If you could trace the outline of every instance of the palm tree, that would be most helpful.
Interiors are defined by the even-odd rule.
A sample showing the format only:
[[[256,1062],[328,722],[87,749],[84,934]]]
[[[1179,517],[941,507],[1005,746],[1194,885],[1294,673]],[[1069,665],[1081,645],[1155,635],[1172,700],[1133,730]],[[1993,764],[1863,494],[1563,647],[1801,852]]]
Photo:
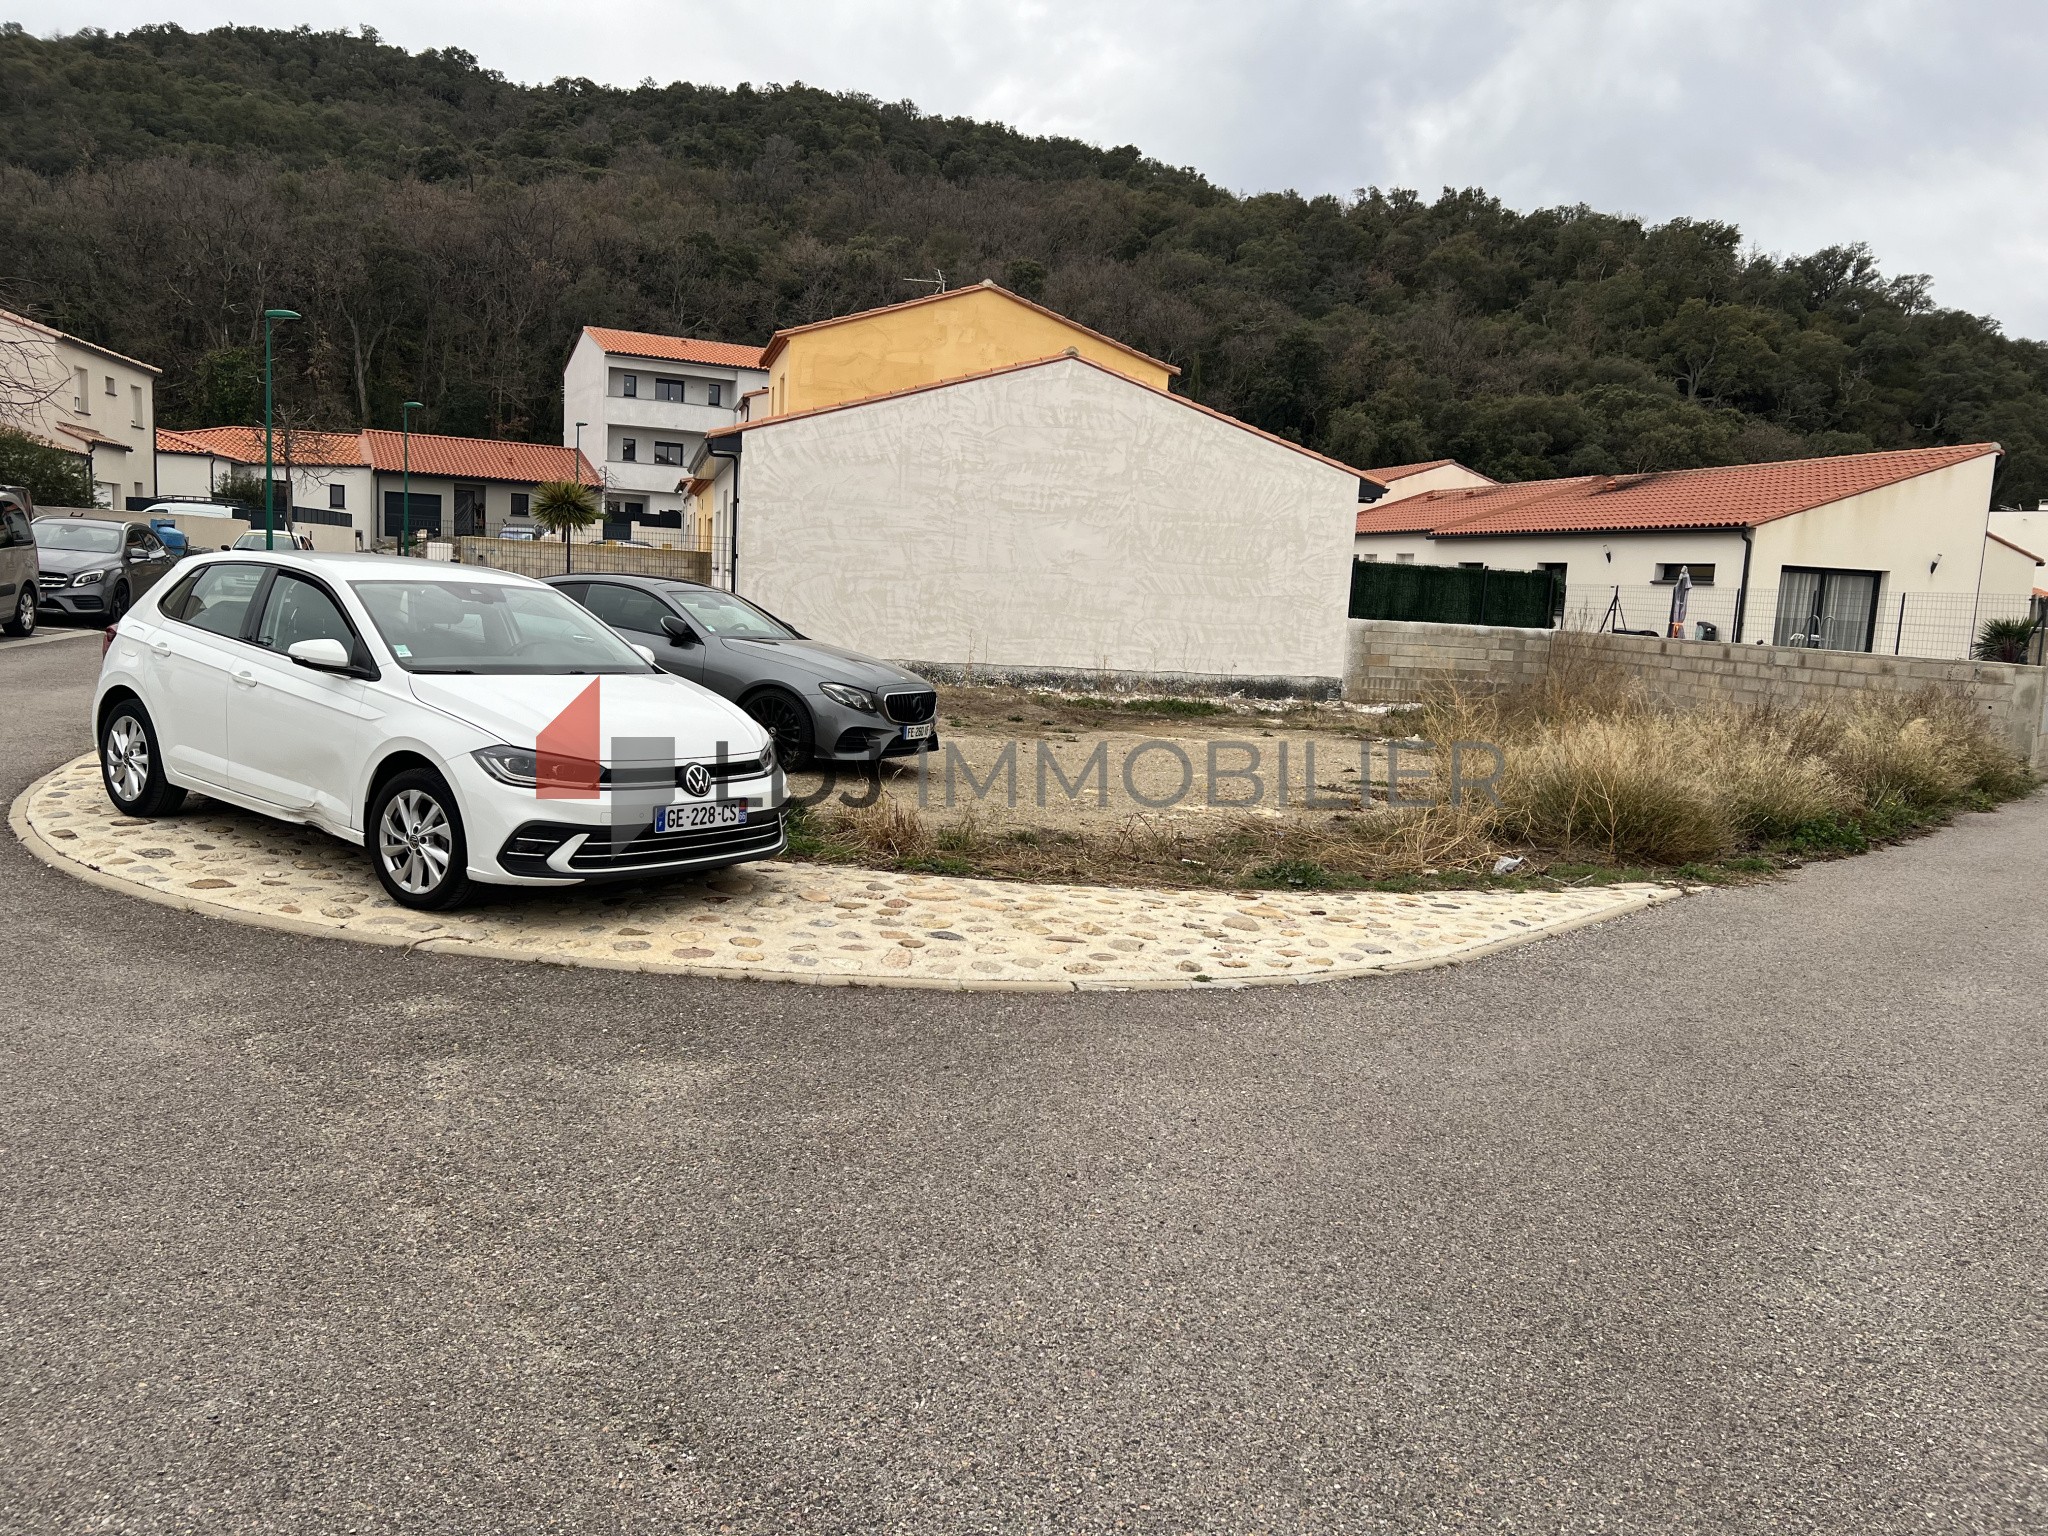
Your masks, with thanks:
[[[2031,617],[1989,619],[1983,625],[1974,648],[1975,659],[2022,664],[2027,662],[2036,625]]]
[[[548,530],[561,532],[565,547],[565,572],[572,570],[572,533],[596,522],[600,515],[598,500],[590,488],[577,482],[557,481],[540,484],[536,489],[532,514],[535,521]]]

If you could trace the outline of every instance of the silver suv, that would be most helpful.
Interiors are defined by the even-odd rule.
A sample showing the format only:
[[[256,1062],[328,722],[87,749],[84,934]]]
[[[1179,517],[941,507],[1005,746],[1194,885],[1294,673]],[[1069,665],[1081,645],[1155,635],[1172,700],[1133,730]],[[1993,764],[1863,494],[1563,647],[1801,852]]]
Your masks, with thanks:
[[[38,554],[30,525],[34,503],[25,489],[0,485],[0,623],[9,635],[28,636],[36,629]]]

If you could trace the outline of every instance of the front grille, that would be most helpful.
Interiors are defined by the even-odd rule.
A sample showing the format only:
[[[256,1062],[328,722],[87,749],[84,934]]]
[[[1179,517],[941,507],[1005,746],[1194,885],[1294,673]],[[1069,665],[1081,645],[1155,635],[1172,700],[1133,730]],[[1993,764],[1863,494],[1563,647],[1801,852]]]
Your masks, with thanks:
[[[72,585],[73,577],[68,574],[45,574],[37,576],[37,584],[40,590],[45,591],[54,590]]]
[[[565,842],[580,834],[592,835],[568,862],[570,873],[592,875],[624,874],[739,861],[773,854],[782,843],[782,817],[777,811],[752,812],[746,825],[658,835],[648,831],[620,844],[604,838],[605,829],[561,823],[524,823],[500,849],[499,864],[511,873],[558,878],[561,872],[548,866],[547,861]]]
[[[710,777],[715,781],[758,776],[770,770],[760,757],[747,757],[721,762],[708,759],[700,760]],[[678,766],[675,783],[681,786],[684,773],[690,764],[685,763]],[[768,761],[772,765],[772,757]]]
[[[936,712],[937,697],[935,691],[928,690],[896,692],[883,695],[883,706],[888,718],[900,724],[916,724],[931,720]]]

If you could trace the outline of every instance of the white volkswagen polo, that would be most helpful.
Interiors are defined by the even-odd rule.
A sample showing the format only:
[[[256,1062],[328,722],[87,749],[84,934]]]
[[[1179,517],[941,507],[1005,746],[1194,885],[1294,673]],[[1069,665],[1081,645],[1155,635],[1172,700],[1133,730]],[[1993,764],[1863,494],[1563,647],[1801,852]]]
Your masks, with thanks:
[[[106,792],[123,815],[171,815],[191,790],[366,846],[384,889],[406,906],[439,910],[459,903],[471,884],[546,885],[695,871],[771,856],[783,850],[785,790],[766,731],[733,703],[663,671],[580,606],[545,584],[502,572],[392,557],[285,551],[200,557],[146,595],[109,633],[93,714]]]

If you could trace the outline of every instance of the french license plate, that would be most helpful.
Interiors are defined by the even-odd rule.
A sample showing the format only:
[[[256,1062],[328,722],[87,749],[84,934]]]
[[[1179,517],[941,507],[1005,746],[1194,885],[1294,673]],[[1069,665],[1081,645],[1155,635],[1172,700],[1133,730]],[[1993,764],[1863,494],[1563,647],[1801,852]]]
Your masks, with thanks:
[[[934,732],[934,722],[927,722],[904,725],[901,730],[902,740],[911,741],[928,739]]]
[[[671,805],[657,808],[654,831],[658,834],[745,825],[748,818],[746,804],[737,802]]]

